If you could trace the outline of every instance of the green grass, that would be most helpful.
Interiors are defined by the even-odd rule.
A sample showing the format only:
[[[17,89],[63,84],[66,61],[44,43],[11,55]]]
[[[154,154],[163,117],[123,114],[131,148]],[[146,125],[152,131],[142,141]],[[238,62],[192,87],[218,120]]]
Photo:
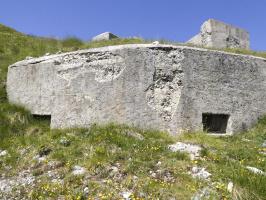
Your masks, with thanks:
[[[120,39],[98,42],[84,42],[74,37],[58,40],[50,38],[41,38],[25,35],[7,27],[0,25],[0,141],[0,149],[8,150],[8,156],[0,158],[0,173],[12,177],[24,170],[29,170],[40,181],[32,188],[21,188],[21,197],[33,199],[55,199],[61,196],[71,199],[85,199],[83,192],[84,186],[89,188],[89,200],[94,198],[105,199],[121,199],[121,191],[131,190],[133,199],[169,199],[173,197],[180,199],[190,199],[195,192],[208,185],[212,188],[212,199],[249,199],[260,200],[265,199],[266,193],[265,187],[266,183],[265,176],[255,175],[246,170],[245,165],[253,166],[266,171],[265,156],[258,152],[266,149],[260,149],[261,144],[266,138],[266,117],[260,120],[257,126],[247,132],[229,137],[212,137],[202,133],[189,133],[173,138],[166,133],[153,130],[144,130],[124,125],[109,124],[105,126],[95,125],[88,129],[49,130],[49,120],[36,119],[26,110],[20,106],[8,104],[6,96],[5,85],[7,66],[28,56],[41,56],[48,52],[53,53],[59,51],[63,52],[86,48],[93,48],[111,45],[152,42],[139,39]],[[202,158],[198,161],[190,161],[187,154],[170,152],[167,147],[178,140],[203,145]],[[206,181],[195,180],[187,173],[191,167],[197,165],[204,167],[213,174],[211,178],[213,185]],[[71,173],[75,164],[85,167],[87,171],[86,176],[75,176]],[[47,171],[54,171],[64,180],[64,184],[52,183]],[[226,51],[266,57],[266,53],[241,50],[226,49]],[[38,163],[34,157],[46,149],[50,150],[44,162]],[[234,193],[230,194],[226,191],[226,186],[230,180],[235,184]],[[59,163],[55,169],[49,169],[49,164],[52,160]],[[141,135],[144,139],[140,140],[126,133],[131,132]],[[113,174],[110,170],[113,166],[118,166],[119,170],[118,174]],[[155,178],[150,175],[159,169],[161,175]],[[170,174],[171,180],[164,180],[164,174]],[[59,142],[63,139],[70,142],[67,146]],[[170,43],[162,40],[161,43]],[[157,165],[160,160],[161,165]]]
[[[179,197],[179,199],[188,199],[198,190],[210,183],[192,179],[187,173],[189,168],[195,165],[204,166],[212,174],[212,179],[215,199],[222,197],[228,199],[264,199],[266,193],[265,188],[266,180],[265,176],[255,175],[246,170],[244,166],[253,166],[266,171],[265,155],[259,154],[261,144],[266,137],[266,118],[261,119],[257,126],[247,132],[228,137],[213,137],[203,133],[196,133],[184,134],[175,138],[163,132],[152,130],[143,130],[129,126],[111,124],[103,126],[95,125],[88,129],[50,130],[48,121],[36,120],[23,108],[17,107],[7,107],[3,113],[8,116],[5,123],[7,128],[2,127],[4,132],[9,132],[8,136],[1,137],[0,148],[8,150],[10,156],[0,161],[6,165],[0,165],[0,173],[4,172],[11,176],[16,174],[25,169],[30,169],[40,181],[30,192],[32,199],[49,198],[56,198],[60,195],[68,196],[74,199],[82,195],[82,189],[87,186],[91,189],[90,197],[96,197],[100,194],[107,199],[111,196],[115,199],[119,198],[121,190],[132,190],[135,197],[140,197],[140,194],[144,194],[151,199],[165,199],[173,197]],[[200,144],[204,147],[201,160],[191,162],[186,154],[170,152],[167,147],[176,141],[181,141]],[[61,163],[60,167],[56,170],[64,180],[66,184],[60,185],[53,184],[48,176],[45,167],[51,161],[56,161]],[[45,148],[51,150],[47,157],[47,161],[41,165],[37,165],[33,158]],[[169,172],[174,179],[173,182],[163,180],[163,177],[152,178],[150,172],[158,170]],[[89,177],[83,176],[77,177],[70,174],[74,165],[80,165],[87,169]],[[110,168],[117,165],[119,162],[119,174],[124,178],[118,179],[110,173]],[[230,180],[235,184],[235,191],[232,195],[226,192],[226,186]],[[141,140],[127,134],[127,132],[133,132],[141,135],[145,139]],[[60,143],[62,137],[71,143],[65,146]],[[19,116],[15,128],[14,125],[14,117]],[[27,153],[21,157],[21,152],[27,148]],[[11,166],[11,170],[5,171],[5,166]],[[133,176],[138,176],[137,182]],[[161,166],[156,165],[160,160]]]
[[[258,123],[255,127],[248,131],[234,136],[217,138],[208,136],[204,133],[186,134],[179,137],[180,140],[192,143],[203,144],[206,150],[204,153],[204,159],[200,163],[201,165],[206,166],[210,171],[214,172],[214,180],[225,182],[233,181],[241,190],[244,196],[240,199],[263,199],[266,195],[265,185],[266,183],[266,177],[253,174],[244,168],[247,166],[251,166],[256,167],[266,172],[266,162],[265,155],[258,153],[266,149],[261,149],[261,145],[266,138],[266,116],[258,122]]]

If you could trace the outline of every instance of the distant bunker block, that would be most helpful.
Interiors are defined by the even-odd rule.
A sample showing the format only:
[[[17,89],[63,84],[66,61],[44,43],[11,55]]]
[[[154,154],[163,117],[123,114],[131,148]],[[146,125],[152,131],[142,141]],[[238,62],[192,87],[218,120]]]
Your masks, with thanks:
[[[187,43],[194,44],[199,46],[203,46],[215,48],[230,48],[249,49],[250,42],[249,39],[249,34],[248,32],[244,30],[228,24],[213,19],[209,19],[209,20],[203,23],[201,27],[200,33],[195,36],[188,41],[187,42]]]
[[[266,60],[262,58],[203,49],[180,46],[144,44],[134,44],[83,50],[67,53],[52,55],[21,61],[9,66],[7,80],[7,90],[9,102],[25,106],[33,115],[51,117],[51,128],[88,127],[95,123],[104,124],[112,122],[167,131],[173,134],[177,134],[183,131],[204,131],[216,134],[230,134],[244,130],[252,126],[258,119],[266,113]]]
[[[92,41],[101,41],[115,39],[120,38],[118,36],[114,35],[114,34],[109,32],[105,32],[105,33],[100,34],[92,38]]]

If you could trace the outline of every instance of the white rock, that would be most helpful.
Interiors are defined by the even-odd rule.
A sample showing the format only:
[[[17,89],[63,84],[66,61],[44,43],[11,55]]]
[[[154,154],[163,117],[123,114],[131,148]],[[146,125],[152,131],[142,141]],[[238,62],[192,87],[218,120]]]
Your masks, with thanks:
[[[156,173],[152,173],[151,176],[151,177],[156,178]]]
[[[42,157],[39,155],[37,155],[32,158],[38,162],[38,163],[42,163],[46,161],[47,161],[47,160],[46,156],[42,156]]]
[[[119,168],[115,166],[111,166],[113,167],[110,167],[109,173],[110,171],[109,175],[112,176],[116,176],[114,175],[118,174],[119,170]]]
[[[25,155],[28,151],[30,149],[26,148],[24,148],[20,150],[20,154],[21,156]]]
[[[8,153],[8,151],[6,150],[1,151],[0,149],[0,156],[6,156]]]
[[[83,190],[84,194],[87,195],[89,194],[89,188],[87,187],[86,186]]]
[[[191,199],[192,200],[198,200],[209,199],[211,191],[209,187],[205,187],[205,188],[199,190]]]
[[[45,56],[49,56],[50,54],[51,53],[46,53]]]
[[[72,173],[74,175],[81,175],[85,174],[87,170],[83,167],[77,165],[75,166],[74,167]]]
[[[168,146],[168,147],[171,151],[175,152],[179,151],[180,152],[184,152],[189,153],[191,161],[192,160],[197,159],[200,155],[200,153],[202,149],[199,145],[183,143],[182,142],[178,142],[176,143]]]
[[[71,141],[65,137],[61,137],[63,138],[60,138],[59,143],[64,146],[69,146],[71,143]]]
[[[133,137],[136,139],[140,140],[144,140],[144,137],[139,133],[131,130],[127,130],[123,132],[125,133],[124,134],[128,136]]]
[[[41,157],[37,160],[40,162],[45,162],[47,160],[46,157]]]
[[[262,145],[263,148],[266,148],[266,140],[265,140]]]
[[[191,174],[193,178],[197,178],[206,180],[207,179],[212,175],[212,174],[205,170],[207,169],[203,168],[200,167],[195,166],[193,166],[195,167],[192,167],[190,174]]]
[[[54,173],[51,171],[47,171],[48,178],[49,177],[54,177]]]
[[[155,45],[159,45],[159,41],[155,41],[151,44]]]
[[[233,184],[234,186],[233,182],[230,181],[227,186],[227,191],[230,193],[232,193],[233,189]]]
[[[156,166],[160,166],[162,164],[161,161],[158,161],[156,165]]]
[[[251,140],[244,138],[242,138],[242,141],[246,142],[250,142]]]
[[[121,193],[122,197],[126,200],[130,200],[131,198],[130,197],[132,194],[133,193],[129,191],[125,191]]]
[[[57,178],[56,179],[52,179],[51,182],[54,183],[59,184],[63,184],[64,182],[64,180]]]
[[[119,171],[118,167],[114,166],[112,166],[111,169],[112,172],[117,173]]]
[[[8,178],[0,178],[0,195],[4,195],[12,192],[14,188],[21,187],[30,186],[28,187],[34,186],[35,177],[31,174],[29,170],[26,170],[21,172],[16,176]]]
[[[30,56],[28,56],[24,59],[29,60],[34,58]]]
[[[115,166],[120,167],[121,166],[120,163],[115,163]]]
[[[259,169],[254,167],[248,166],[246,166],[247,169],[252,172],[256,174],[262,175],[266,175],[266,173]]]

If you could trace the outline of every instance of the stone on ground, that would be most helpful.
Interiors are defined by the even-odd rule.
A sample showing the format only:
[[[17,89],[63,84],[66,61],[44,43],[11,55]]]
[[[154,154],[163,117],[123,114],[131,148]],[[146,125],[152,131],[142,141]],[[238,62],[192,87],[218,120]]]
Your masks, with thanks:
[[[130,200],[131,198],[130,197],[132,194],[132,192],[128,191],[123,191],[121,194],[124,199],[126,200]]]
[[[0,150],[0,156],[6,156],[8,154],[7,150]]]
[[[262,148],[266,148],[266,140],[265,140],[262,145]]]
[[[177,142],[177,143],[170,145],[169,144],[169,149],[174,152],[178,152],[177,151],[181,152],[185,152],[189,154],[191,160],[194,160],[200,157],[200,153],[202,149],[199,145],[183,143],[181,142]]]
[[[75,166],[74,167],[72,173],[74,175],[84,175],[85,174],[87,170],[83,167],[77,165]]]
[[[4,197],[8,196],[17,191],[19,191],[19,189],[23,187],[27,187],[26,190],[30,189],[31,186],[34,186],[35,178],[28,170],[26,170],[21,172],[16,176],[8,178],[6,177],[1,177],[0,175],[0,199],[7,199]]]
[[[71,141],[65,137],[62,137],[59,142],[61,145],[65,146],[69,146],[71,143]]]
[[[233,186],[234,186],[233,182],[230,181],[227,186],[227,191],[230,193],[234,192],[233,191]]]
[[[266,172],[264,172],[261,170],[257,168],[249,166],[246,166],[246,170],[247,169],[251,172],[255,174],[261,175],[265,175],[266,177]]]
[[[208,187],[206,187],[202,189],[197,192],[191,199],[192,200],[198,200],[209,199],[211,193],[211,189]]]
[[[135,131],[129,130],[127,130],[122,133],[125,134],[127,136],[132,137],[138,140],[144,140],[144,137],[139,133]]]
[[[192,167],[190,174],[191,174],[193,178],[197,178],[205,180],[209,178],[212,174],[205,170],[207,169],[203,168],[200,168],[202,167],[193,166],[195,167]]]

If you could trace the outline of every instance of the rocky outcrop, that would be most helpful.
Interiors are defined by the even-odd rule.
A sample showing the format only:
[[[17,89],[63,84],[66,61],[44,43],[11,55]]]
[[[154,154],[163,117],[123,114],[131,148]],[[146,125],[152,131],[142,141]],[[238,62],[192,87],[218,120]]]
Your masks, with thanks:
[[[144,128],[154,128],[168,131],[174,134],[184,131],[203,130],[211,132],[222,132],[229,134],[246,129],[253,125],[259,117],[266,113],[266,93],[265,89],[266,83],[266,60],[261,58],[190,47],[153,44],[134,44],[99,48],[46,56],[38,58],[32,58],[15,63],[9,67],[7,82],[7,91],[10,102],[22,105],[29,109],[34,115],[51,115],[51,128],[82,127],[87,127],[94,123],[105,123],[114,122],[138,126]],[[224,125],[222,130],[220,124]]]

